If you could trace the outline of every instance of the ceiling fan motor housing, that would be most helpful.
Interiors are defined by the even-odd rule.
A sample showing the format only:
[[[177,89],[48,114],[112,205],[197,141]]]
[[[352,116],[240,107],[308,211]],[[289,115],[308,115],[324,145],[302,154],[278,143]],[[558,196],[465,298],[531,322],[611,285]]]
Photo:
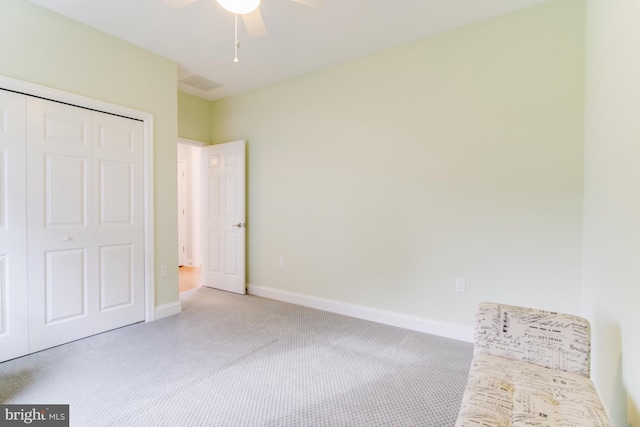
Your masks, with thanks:
[[[235,14],[241,14],[239,15],[250,13],[257,9],[260,3],[260,0],[216,0],[220,5],[227,10]]]

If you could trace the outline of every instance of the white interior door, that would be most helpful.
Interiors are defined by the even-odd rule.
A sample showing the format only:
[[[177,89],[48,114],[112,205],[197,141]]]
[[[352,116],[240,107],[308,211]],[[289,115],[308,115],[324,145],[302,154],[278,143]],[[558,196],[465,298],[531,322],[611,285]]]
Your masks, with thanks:
[[[26,225],[26,185],[25,181],[26,167],[25,127],[26,119],[25,111],[26,96],[0,90],[0,361],[6,360],[27,354],[28,350],[27,272]]]
[[[187,172],[186,161],[182,160],[178,160],[177,168],[178,170],[178,221],[179,265],[180,266],[186,265],[187,255],[187,196],[188,192],[186,170]]]
[[[246,294],[245,266],[245,141],[238,141],[230,143],[204,147],[202,151],[202,174],[201,227],[203,232],[202,253],[203,285],[241,294]]]
[[[144,320],[144,252],[142,142],[143,127],[140,122],[30,97],[27,101],[28,124],[27,129],[27,211],[29,270],[29,351],[33,352],[100,332]]]

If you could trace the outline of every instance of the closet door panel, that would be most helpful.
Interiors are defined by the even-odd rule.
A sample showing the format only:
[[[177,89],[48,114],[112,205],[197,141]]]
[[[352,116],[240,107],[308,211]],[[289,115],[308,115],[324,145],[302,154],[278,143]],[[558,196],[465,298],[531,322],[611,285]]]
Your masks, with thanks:
[[[143,126],[142,122],[101,113],[94,113],[94,136],[96,140],[95,158],[96,168],[98,215],[97,231],[99,246],[100,297],[99,306],[99,314],[96,319],[96,331],[102,331],[144,320],[144,237]]]
[[[131,305],[134,301],[134,296],[135,292],[134,285],[133,245],[123,245],[101,246],[100,251],[100,311],[105,312],[111,310],[116,310]]]
[[[86,251],[82,249],[73,249],[69,250],[45,251],[45,285],[46,317],[45,324],[49,325],[87,316],[87,305],[84,295],[87,288],[86,265]]]
[[[27,125],[27,176],[28,196],[27,205],[29,269],[29,350],[33,352],[93,334],[92,318],[95,312],[91,302],[97,300],[97,270],[97,257],[95,239],[95,198],[92,190],[95,185],[91,167],[94,162],[92,144],[92,111],[30,97],[27,101],[28,120]]]
[[[48,229],[71,226],[86,227],[87,201],[87,191],[85,187],[87,180],[87,169],[86,158],[82,157],[54,155],[44,153],[44,163],[44,193],[45,226]]]
[[[16,93],[0,90],[0,362],[27,354],[28,350],[27,271],[26,236],[26,187],[25,183],[26,169],[25,153],[26,97]]]

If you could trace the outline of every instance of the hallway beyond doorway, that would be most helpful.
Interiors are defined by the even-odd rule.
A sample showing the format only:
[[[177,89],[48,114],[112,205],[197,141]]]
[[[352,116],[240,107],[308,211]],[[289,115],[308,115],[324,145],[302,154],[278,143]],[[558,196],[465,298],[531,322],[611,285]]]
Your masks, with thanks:
[[[180,293],[198,288],[202,286],[202,276],[201,267],[197,267],[179,266],[179,291]]]

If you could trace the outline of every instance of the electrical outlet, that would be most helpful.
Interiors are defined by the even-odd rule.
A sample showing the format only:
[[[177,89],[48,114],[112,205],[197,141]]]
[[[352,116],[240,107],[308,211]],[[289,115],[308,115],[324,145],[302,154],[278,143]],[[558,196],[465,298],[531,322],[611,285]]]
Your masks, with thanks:
[[[279,267],[284,267],[285,265],[285,260],[284,256],[280,256],[279,259]]]
[[[165,265],[161,265],[160,268],[160,276],[162,277],[166,277],[168,275],[167,266]]]
[[[460,278],[456,279],[456,292],[466,292],[466,281],[463,279]]]

